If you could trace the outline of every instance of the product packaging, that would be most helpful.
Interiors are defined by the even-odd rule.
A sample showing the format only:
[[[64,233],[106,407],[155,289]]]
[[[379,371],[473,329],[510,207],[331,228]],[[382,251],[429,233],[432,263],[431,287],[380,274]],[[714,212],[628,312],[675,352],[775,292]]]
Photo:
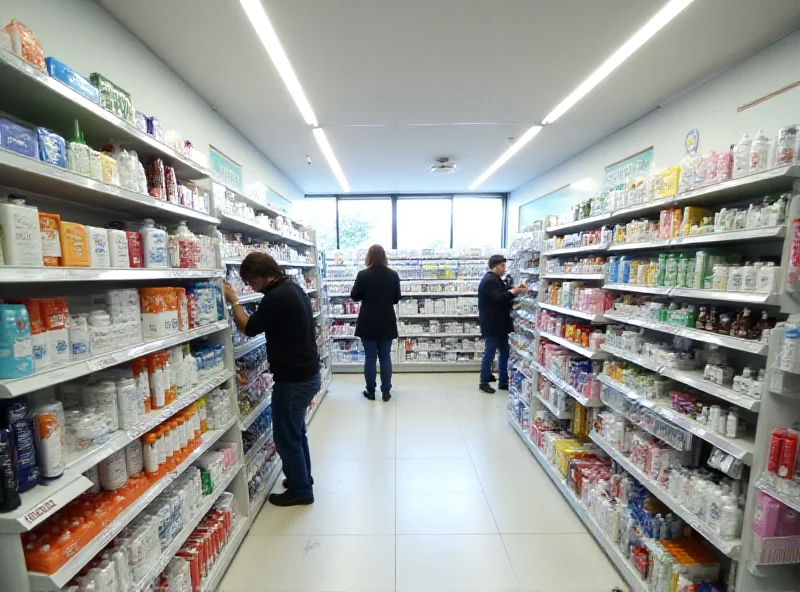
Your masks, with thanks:
[[[11,41],[13,52],[31,64],[45,71],[45,66],[44,53],[42,47],[33,31],[20,22],[13,18],[12,21],[5,27],[5,31],[9,34]]]
[[[130,123],[134,123],[133,116],[133,108],[130,94],[97,72],[90,74],[90,80],[94,86],[98,89],[100,99],[99,102],[103,108]]]
[[[67,168],[66,145],[64,138],[44,128],[41,127],[37,129],[39,159],[44,162],[63,168]]]
[[[0,147],[18,154],[32,158],[38,158],[38,151],[37,134],[34,128],[19,123],[6,118],[0,118]]]
[[[89,80],[82,76],[60,61],[53,57],[46,57],[45,62],[47,71],[50,76],[66,85],[76,92],[94,103],[99,104],[99,94],[98,90]]]
[[[0,203],[0,227],[4,229],[2,235],[5,264],[23,267],[41,267],[43,263],[42,245],[38,211],[35,207],[26,206],[23,200],[12,200],[12,203]]]
[[[86,227],[80,224],[61,220],[59,224],[59,236],[61,243],[62,261],[62,265],[72,267],[90,267],[90,246],[89,239]]]
[[[61,255],[61,244],[59,234],[60,216],[56,214],[38,212],[43,256],[43,264],[46,266],[59,266]]]

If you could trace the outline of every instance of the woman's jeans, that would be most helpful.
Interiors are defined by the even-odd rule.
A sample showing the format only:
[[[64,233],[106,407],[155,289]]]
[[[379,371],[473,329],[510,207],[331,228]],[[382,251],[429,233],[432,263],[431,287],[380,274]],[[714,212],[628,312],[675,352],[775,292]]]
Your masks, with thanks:
[[[392,373],[391,351],[392,339],[382,340],[377,340],[361,339],[365,352],[364,374],[366,383],[366,390],[370,393],[375,393],[376,385],[376,362],[380,358],[381,393],[386,393],[390,391],[392,387],[391,381]]]
[[[272,398],[273,434],[276,450],[282,461],[284,473],[288,482],[288,489],[298,496],[313,496],[310,454],[306,432],[306,424],[305,420],[308,406],[319,391],[321,384],[321,377],[318,372],[313,378],[300,382],[290,382],[276,381],[273,386]]]

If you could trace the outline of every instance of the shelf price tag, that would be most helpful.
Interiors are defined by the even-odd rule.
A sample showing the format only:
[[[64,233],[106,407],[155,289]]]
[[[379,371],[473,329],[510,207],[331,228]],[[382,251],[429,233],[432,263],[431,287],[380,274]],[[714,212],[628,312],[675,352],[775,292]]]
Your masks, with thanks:
[[[88,361],[87,365],[91,371],[98,371],[118,364],[122,362],[118,354],[111,354],[100,358],[96,358]]]

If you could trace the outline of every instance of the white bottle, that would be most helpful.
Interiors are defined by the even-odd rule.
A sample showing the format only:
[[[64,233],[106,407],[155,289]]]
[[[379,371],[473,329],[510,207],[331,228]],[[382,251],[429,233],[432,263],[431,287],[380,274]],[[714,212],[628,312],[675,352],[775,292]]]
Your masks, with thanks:
[[[0,227],[3,245],[4,260],[6,265],[25,267],[43,267],[43,257],[38,212],[37,208],[25,205],[24,200],[18,199],[8,203],[0,203]]]
[[[109,243],[107,230],[103,228],[90,226],[86,226],[89,237],[90,251],[90,267],[110,267],[110,262]]]
[[[168,263],[167,246],[167,233],[162,229],[155,227],[155,222],[151,219],[145,219],[140,230],[143,243],[144,267],[167,267]]]
[[[129,254],[127,236],[123,230],[113,229],[107,229],[109,250],[110,266],[120,268],[130,268]]]
[[[736,179],[748,175],[750,171],[751,140],[748,134],[744,133],[738,144],[734,147],[733,164],[733,178]]]
[[[125,448],[114,452],[100,463],[100,478],[102,489],[109,491],[114,491],[123,487],[126,483],[128,477],[126,463]]]
[[[732,539],[738,537],[739,528],[740,514],[735,497],[729,495],[723,497],[721,502],[722,506],[719,530],[720,535],[724,538]]]
[[[769,140],[765,135],[763,129],[760,129],[753,141],[750,156],[750,172],[755,173],[763,171],[768,168]]]
[[[776,281],[779,268],[775,266],[774,262],[768,262],[760,268],[757,275],[757,279],[756,292],[763,293],[771,293],[776,292]]]
[[[728,414],[725,432],[725,437],[734,439],[738,437],[737,431],[738,425],[738,414],[736,409],[731,409]]]
[[[79,314],[70,316],[69,338],[71,345],[71,359],[74,361],[85,359],[91,356],[91,341],[88,323],[89,314]]]

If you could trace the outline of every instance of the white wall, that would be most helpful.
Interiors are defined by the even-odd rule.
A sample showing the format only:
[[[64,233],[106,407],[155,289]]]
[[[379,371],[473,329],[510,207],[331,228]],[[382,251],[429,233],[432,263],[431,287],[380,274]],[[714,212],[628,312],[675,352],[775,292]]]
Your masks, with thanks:
[[[683,144],[686,133],[696,127],[700,134],[699,149],[701,154],[738,142],[744,132],[748,132],[752,138],[759,128],[764,128],[768,137],[773,138],[780,126],[800,122],[800,88],[796,88],[740,113],[736,112],[737,107],[800,80],[800,30],[795,32],[703,84],[675,98],[657,110],[534,179],[511,193],[509,212],[509,236],[514,236],[518,228],[519,206],[573,182],[590,177],[601,187],[604,167],[653,145],[656,170],[678,164],[684,153]],[[545,198],[540,205],[542,214],[555,214],[568,209],[571,204],[561,200],[554,204]],[[557,121],[552,127],[546,127],[533,142],[546,141],[546,135],[560,133]],[[591,101],[591,93],[584,100]],[[696,49],[702,52],[702,43]]]
[[[243,167],[245,186],[258,180],[289,200],[302,199],[303,192],[243,136],[210,108],[208,104],[107,12],[90,0],[0,0],[0,20],[4,27],[12,18],[16,18],[34,30],[44,49],[45,55],[55,57],[87,77],[92,72],[99,72],[131,94],[134,106],[149,115],[158,116],[165,129],[178,129],[184,139],[190,139],[196,148],[207,154],[210,143]],[[192,38],[190,22],[184,30],[174,32],[193,44],[204,41]],[[270,193],[270,199],[278,202],[278,197]],[[292,205],[287,202],[283,204],[288,210]]]

